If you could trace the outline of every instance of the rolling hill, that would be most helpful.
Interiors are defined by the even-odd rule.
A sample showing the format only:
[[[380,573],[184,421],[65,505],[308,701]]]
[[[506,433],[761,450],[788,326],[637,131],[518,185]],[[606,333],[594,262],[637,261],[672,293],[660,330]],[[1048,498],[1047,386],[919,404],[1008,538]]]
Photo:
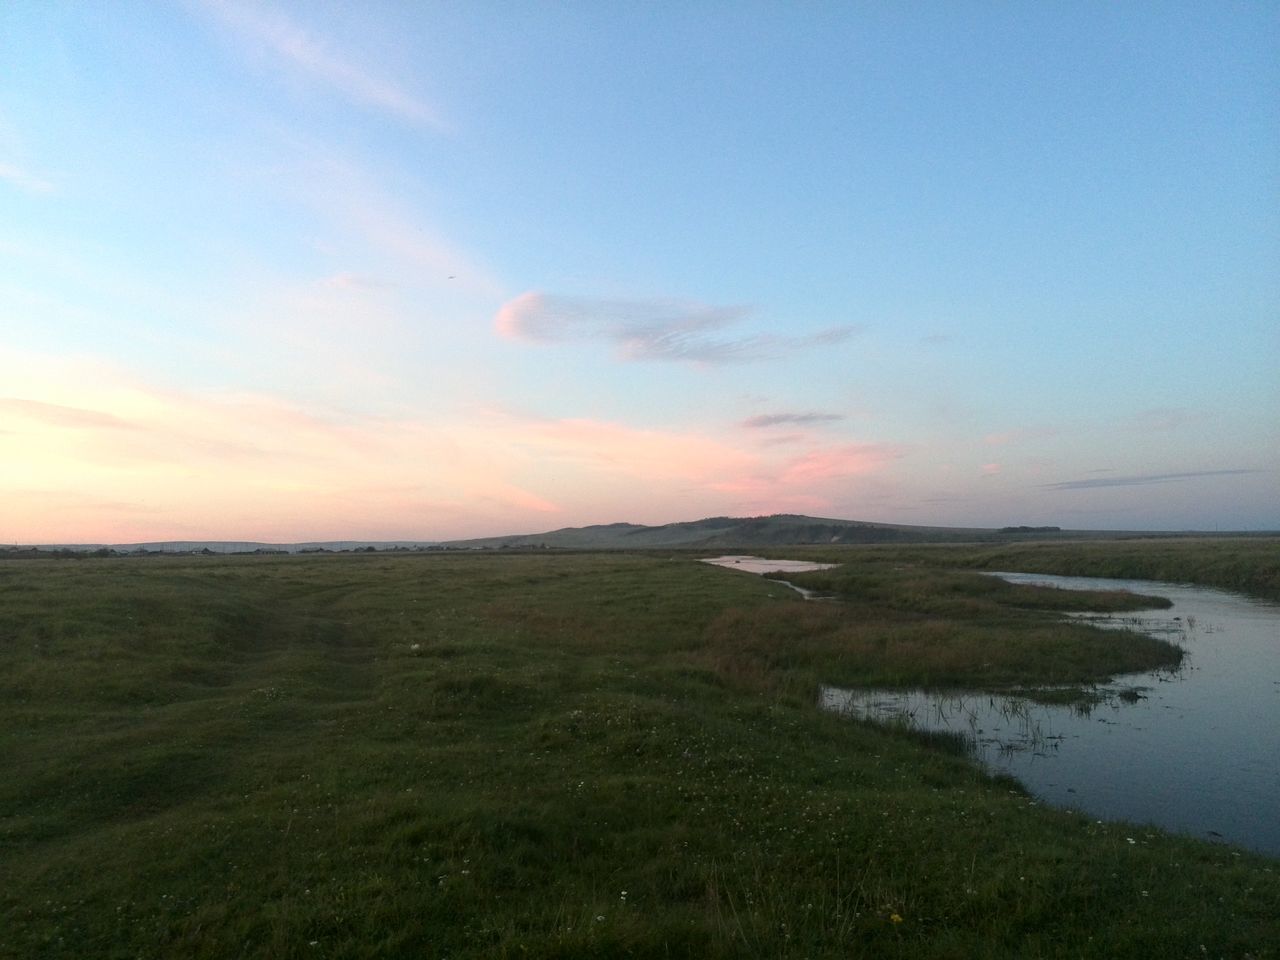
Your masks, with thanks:
[[[777,545],[938,542],[968,541],[1040,533],[1057,532],[1057,528],[1014,528],[998,529],[925,527],[782,514],[746,518],[718,517],[653,526],[619,523],[560,529],[543,533],[444,542],[441,546],[454,549],[630,549],[755,547]]]

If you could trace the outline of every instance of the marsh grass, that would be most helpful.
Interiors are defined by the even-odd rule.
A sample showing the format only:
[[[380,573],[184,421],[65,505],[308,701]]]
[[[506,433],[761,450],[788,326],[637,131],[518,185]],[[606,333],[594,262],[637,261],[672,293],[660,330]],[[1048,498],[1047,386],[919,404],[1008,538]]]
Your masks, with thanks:
[[[907,734],[825,715],[813,705],[819,682],[1017,682],[1098,677],[1119,661],[1090,631],[954,580],[942,592],[887,579],[860,601],[808,604],[779,584],[682,560],[613,555],[102,559],[77,563],[0,562],[0,957],[974,957],[1271,956],[1280,937],[1277,864],[1233,850],[1042,808],[1009,782],[986,777],[964,758]],[[1133,638],[1110,632],[1109,646],[1129,649]]]
[[[857,557],[859,563],[888,563],[904,567],[1008,571],[1191,583],[1280,601],[1280,536],[1210,537],[1189,538],[1172,537],[1007,543],[1001,544],[838,547],[805,547],[758,551],[770,555],[838,563]]]
[[[1183,652],[1173,644],[1141,634],[1118,632],[1060,619],[1063,612],[1094,610],[1110,612],[1169,607],[1169,600],[1115,591],[1085,592],[1012,584],[992,576],[871,560],[834,569],[785,575],[786,581],[841,601],[836,603],[812,603],[800,609],[727,609],[707,633],[708,651],[725,673],[766,683],[825,682],[840,686],[1009,687],[1018,685],[1085,684],[1132,671],[1178,666]]]

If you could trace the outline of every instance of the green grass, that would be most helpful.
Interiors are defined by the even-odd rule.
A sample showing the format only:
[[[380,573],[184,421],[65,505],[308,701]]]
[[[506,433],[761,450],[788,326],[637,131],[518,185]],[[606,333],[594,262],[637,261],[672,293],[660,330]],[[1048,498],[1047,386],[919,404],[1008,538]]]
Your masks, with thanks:
[[[923,545],[912,547],[802,547],[758,552],[768,556],[808,558],[839,562],[856,557],[860,563],[873,559],[908,566],[951,569],[963,567],[993,571],[1012,571],[1192,583],[1280,601],[1280,536],[1253,536],[1232,538],[1169,538],[1011,543],[992,545]]]
[[[841,604],[806,603],[780,584],[679,559],[614,555],[124,559],[0,563],[0,957],[1127,957],[1274,956],[1279,936],[1280,864],[1238,851],[1041,807],[1010,783],[986,778],[966,758],[903,734],[822,714],[814,705],[819,682],[1006,684],[1087,680],[1171,654],[1134,637],[1057,623],[1051,611],[1071,599],[998,586],[935,568],[894,571],[915,561],[870,552],[865,596]]]

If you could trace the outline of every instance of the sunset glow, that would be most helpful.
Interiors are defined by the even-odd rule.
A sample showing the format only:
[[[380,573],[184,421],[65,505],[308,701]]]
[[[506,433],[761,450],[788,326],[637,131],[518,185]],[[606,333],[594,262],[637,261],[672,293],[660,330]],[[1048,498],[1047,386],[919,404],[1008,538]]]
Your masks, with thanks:
[[[529,7],[417,4],[339,6],[196,0],[179,4],[8,3],[0,16],[0,407],[0,539],[10,543],[126,543],[153,540],[451,539],[622,521],[650,523],[779,512],[928,525],[1214,530],[1280,528],[1280,214],[1275,156],[1280,156],[1280,27],[1268,7],[1211,5],[846,7]]]

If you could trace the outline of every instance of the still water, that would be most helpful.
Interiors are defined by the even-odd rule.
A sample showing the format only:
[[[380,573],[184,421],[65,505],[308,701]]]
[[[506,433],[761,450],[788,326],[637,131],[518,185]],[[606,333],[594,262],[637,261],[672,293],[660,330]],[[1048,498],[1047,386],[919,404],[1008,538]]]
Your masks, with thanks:
[[[766,574],[776,572],[804,572],[828,569],[838,566],[838,564],[793,560],[774,560],[748,555],[728,555],[719,557],[702,559],[702,562],[758,574]]]
[[[793,584],[783,579],[770,578],[769,574],[807,572],[833,568],[840,564],[793,560],[774,560],[748,555],[729,555],[715,558],[705,558],[701,562],[761,575],[800,594],[804,598],[813,600],[828,599],[817,592]]]
[[[1042,800],[1098,817],[1143,823],[1280,856],[1280,605],[1211,589],[1149,581],[1002,573],[1003,579],[1075,589],[1118,589],[1170,598],[1173,608],[1111,616],[1083,615],[1079,618],[1103,627],[1138,630],[1170,639],[1188,651],[1178,670],[1125,675],[1097,688],[1105,699],[1090,709],[1042,705],[1014,696],[825,688],[820,695],[823,707],[860,717],[903,722],[921,729],[958,732],[970,737],[976,757],[991,771],[1011,774]]]

